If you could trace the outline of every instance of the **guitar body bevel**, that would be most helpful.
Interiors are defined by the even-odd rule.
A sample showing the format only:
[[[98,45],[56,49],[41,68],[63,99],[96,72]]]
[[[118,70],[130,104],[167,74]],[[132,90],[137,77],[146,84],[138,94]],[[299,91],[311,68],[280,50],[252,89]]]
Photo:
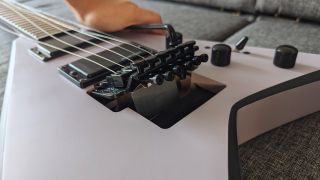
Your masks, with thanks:
[[[203,180],[216,179],[240,179],[240,168],[238,160],[237,146],[269,130],[291,121],[320,110],[320,79],[319,72],[320,66],[319,55],[300,53],[296,67],[290,70],[279,69],[272,64],[273,50],[260,48],[247,48],[251,55],[233,53],[231,65],[223,68],[215,67],[208,63],[202,65],[196,70],[195,74],[223,84],[225,88],[170,128],[163,130],[128,107],[119,112],[113,112],[87,94],[91,87],[80,89],[57,73],[57,68],[76,60],[74,56],[63,56],[47,63],[40,63],[28,55],[27,49],[32,48],[35,44],[19,38],[14,44],[2,118],[2,127],[5,131],[4,138],[3,169],[2,174],[4,180],[24,179],[28,180],[57,179],[137,179],[142,180],[159,179],[175,180],[179,179],[190,180],[199,179]],[[163,50],[164,38],[159,36],[136,34],[121,34],[123,38],[132,40],[157,50]],[[196,41],[200,48],[199,53],[210,53],[204,47],[213,46],[214,42]]]

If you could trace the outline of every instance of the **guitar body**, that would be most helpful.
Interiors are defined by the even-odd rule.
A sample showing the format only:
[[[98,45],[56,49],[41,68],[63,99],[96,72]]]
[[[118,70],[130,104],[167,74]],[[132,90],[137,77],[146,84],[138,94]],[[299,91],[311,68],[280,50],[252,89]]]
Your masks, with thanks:
[[[35,46],[32,42],[21,39],[17,39],[13,44],[12,56],[2,118],[3,140],[3,169],[2,174],[3,180],[53,180],[60,179],[77,180],[98,179],[121,180],[176,180],[181,179],[185,180],[240,179],[240,169],[238,158],[237,146],[267,131],[309,114],[320,110],[320,56],[316,55],[300,53],[295,68],[288,70],[277,68],[272,63],[274,50],[249,47],[245,49],[252,54],[233,53],[231,65],[227,67],[215,67],[208,62],[200,66],[194,73],[226,85],[224,89],[170,128],[166,129],[161,128],[129,108],[124,109],[119,112],[113,112],[98,102],[87,94],[87,89],[80,89],[57,72],[57,68],[78,59],[71,56],[64,56],[45,63],[40,62],[31,57],[27,50]],[[121,37],[133,40],[141,44],[160,50],[164,48],[164,37],[138,34],[132,35],[125,34]],[[211,53],[205,46],[212,46],[214,42],[196,41],[200,48],[199,53]]]

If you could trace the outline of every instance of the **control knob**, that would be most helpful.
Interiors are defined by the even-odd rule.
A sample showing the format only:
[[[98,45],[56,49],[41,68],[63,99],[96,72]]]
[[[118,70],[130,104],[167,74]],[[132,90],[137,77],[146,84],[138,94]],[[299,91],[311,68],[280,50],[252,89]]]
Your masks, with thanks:
[[[275,53],[274,59],[273,62],[275,66],[282,68],[289,69],[294,67],[295,65],[298,53],[298,49],[292,46],[288,45],[282,45],[278,47],[277,46]]]

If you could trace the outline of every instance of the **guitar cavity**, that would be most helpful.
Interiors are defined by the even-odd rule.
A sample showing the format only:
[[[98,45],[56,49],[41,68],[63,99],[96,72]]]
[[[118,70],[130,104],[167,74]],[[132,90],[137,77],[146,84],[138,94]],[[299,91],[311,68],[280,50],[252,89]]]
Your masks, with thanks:
[[[166,129],[171,127],[193,111],[199,107],[226,87],[225,85],[202,76],[195,73],[192,73],[184,79],[179,78],[177,75],[173,81],[166,81],[161,85],[151,84],[151,83],[146,86],[139,85],[133,92],[127,93],[125,91],[113,93],[120,95],[116,98],[110,98],[110,91],[117,91],[117,89],[111,89],[107,90],[104,88],[99,89],[100,83],[88,92],[89,95],[108,108],[116,113],[126,108],[130,108],[155,124],[161,128]]]
[[[110,49],[76,61],[59,68],[59,72],[73,83],[80,87],[89,89],[88,94],[103,105],[116,113],[126,108],[130,108],[162,128],[169,128],[185,117],[219,92],[226,87],[225,85],[194,73],[193,72],[202,62],[206,62],[208,58],[207,54],[195,55],[197,48],[195,41],[188,41],[177,46],[160,52],[155,52],[141,46],[124,44],[114,47]],[[113,60],[111,62],[105,59]]]

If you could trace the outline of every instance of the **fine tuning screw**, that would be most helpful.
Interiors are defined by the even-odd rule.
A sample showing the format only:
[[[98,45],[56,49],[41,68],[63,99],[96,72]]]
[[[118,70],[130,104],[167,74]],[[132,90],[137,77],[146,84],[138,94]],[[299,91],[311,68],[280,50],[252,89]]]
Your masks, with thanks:
[[[208,58],[209,59],[207,54],[201,54],[200,56],[196,56],[191,60],[194,65],[198,66],[203,62],[208,62]]]
[[[174,79],[174,75],[172,71],[168,71],[163,74],[165,80],[168,81],[173,81]]]
[[[275,53],[273,62],[275,66],[286,69],[289,69],[294,67],[296,63],[296,61],[298,54],[298,49],[292,46],[288,45],[282,45],[278,47],[277,46]]]
[[[181,66],[177,65],[175,66],[174,66],[172,70],[173,70],[173,72],[177,75],[181,74],[182,70]]]
[[[232,50],[230,46],[225,44],[217,44],[212,47],[211,62],[213,65],[221,67],[228,66],[230,64],[231,58],[231,54]]]
[[[150,79],[152,83],[158,85],[162,85],[164,81],[164,76],[160,74],[158,74],[156,75],[151,78]]]
[[[198,57],[194,57],[192,60],[193,64],[197,66],[199,66],[201,63],[201,59]]]
[[[193,70],[194,66],[194,64],[190,61],[187,62],[183,65],[185,66],[187,70]]]

